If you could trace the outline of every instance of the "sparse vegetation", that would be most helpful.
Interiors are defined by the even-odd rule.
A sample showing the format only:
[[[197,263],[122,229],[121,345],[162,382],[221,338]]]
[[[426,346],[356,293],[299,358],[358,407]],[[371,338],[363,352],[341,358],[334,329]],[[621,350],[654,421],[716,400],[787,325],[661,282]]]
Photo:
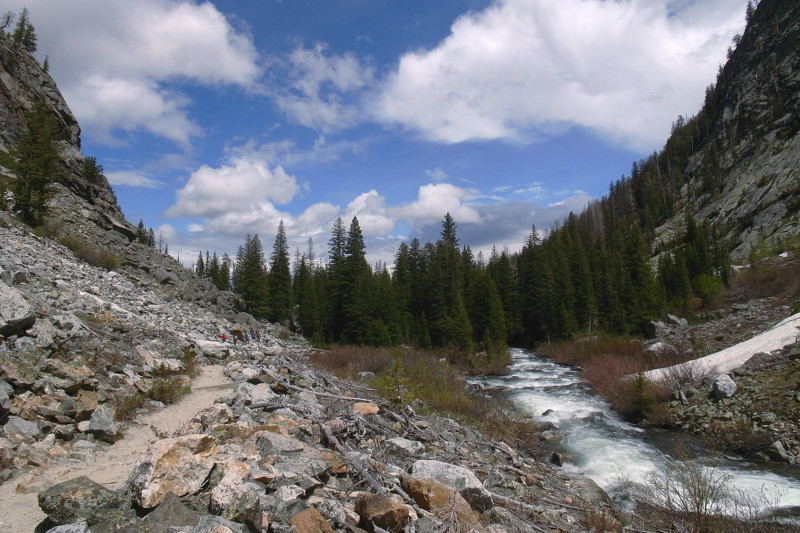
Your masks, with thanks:
[[[147,393],[146,396],[149,399],[167,404],[175,403],[183,396],[191,392],[191,388],[188,384],[188,380],[180,376],[172,376],[168,377],[159,377],[154,380]]]
[[[121,259],[115,254],[106,250],[87,244],[72,236],[62,236],[58,241],[63,245],[69,248],[82,260],[91,265],[106,269],[110,271],[119,269],[122,263]]]
[[[337,347],[328,352],[319,352],[311,358],[310,362],[341,377],[356,380],[361,372],[369,372],[376,376],[368,383],[386,398],[411,406],[420,413],[433,412],[450,417],[477,428],[488,437],[523,446],[533,452],[538,452],[540,447],[536,425],[532,419],[517,411],[510,402],[467,393],[464,370],[448,362],[447,353],[424,351],[408,348]]]

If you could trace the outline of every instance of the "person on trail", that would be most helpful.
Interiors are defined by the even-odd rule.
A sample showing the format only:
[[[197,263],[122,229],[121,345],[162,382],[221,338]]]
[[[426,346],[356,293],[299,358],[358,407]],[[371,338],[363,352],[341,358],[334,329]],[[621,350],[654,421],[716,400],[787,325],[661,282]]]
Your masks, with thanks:
[[[226,343],[227,339],[227,335],[223,333],[221,336],[221,339],[222,343]]]

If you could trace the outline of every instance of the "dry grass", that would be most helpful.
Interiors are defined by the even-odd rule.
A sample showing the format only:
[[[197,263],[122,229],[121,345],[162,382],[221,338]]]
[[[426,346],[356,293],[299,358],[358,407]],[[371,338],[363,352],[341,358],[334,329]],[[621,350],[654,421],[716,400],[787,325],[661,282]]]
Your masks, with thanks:
[[[510,403],[471,394],[467,390],[464,369],[448,362],[449,358],[459,360],[450,353],[428,352],[410,348],[337,347],[328,352],[317,353],[310,358],[311,363],[344,378],[357,379],[360,373],[371,372],[376,376],[369,383],[383,396],[393,401],[406,405],[411,404],[420,414],[433,413],[449,417],[476,428],[490,438],[522,446],[533,452],[539,452],[538,432],[534,422],[518,414]]]

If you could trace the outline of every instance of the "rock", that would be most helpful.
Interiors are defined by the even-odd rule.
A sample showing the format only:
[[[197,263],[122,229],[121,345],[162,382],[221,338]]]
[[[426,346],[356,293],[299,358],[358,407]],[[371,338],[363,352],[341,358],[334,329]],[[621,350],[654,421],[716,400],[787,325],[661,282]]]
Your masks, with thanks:
[[[420,507],[431,512],[439,518],[453,523],[446,523],[446,530],[461,531],[467,531],[473,529],[479,532],[484,531],[478,516],[467,501],[454,489],[434,479],[402,478],[402,487],[414,500]]]
[[[572,456],[569,454],[561,452],[553,452],[550,459],[550,462],[560,467],[562,467],[568,463],[571,463],[573,460]]]
[[[468,469],[447,463],[433,460],[420,460],[415,462],[412,468],[412,476],[416,478],[433,478],[458,491],[463,498],[474,508],[482,512],[491,509],[494,505],[490,495],[478,478]]]
[[[32,422],[26,420],[18,416],[9,416],[8,420],[4,426],[5,432],[8,434],[16,434],[28,439],[36,439],[41,433],[38,425]]]
[[[128,492],[135,503],[140,507],[147,509],[157,506],[169,492],[182,496],[195,493],[202,487],[214,465],[213,455],[217,442],[212,436],[197,434],[160,440],[151,445],[145,455],[134,469],[128,481]]]
[[[93,413],[89,421],[88,430],[102,440],[113,443],[119,437],[119,429],[114,420],[113,414],[109,408],[105,405],[100,405]]]
[[[724,399],[733,397],[736,394],[737,386],[731,377],[726,374],[723,374],[716,377],[712,383],[712,397],[716,399]]]
[[[297,533],[334,533],[334,529],[322,514],[316,509],[312,507],[299,512],[289,520],[289,524],[295,528]]]
[[[18,290],[0,281],[0,336],[6,337],[17,334],[32,326],[36,320],[36,316],[35,311]]]
[[[120,524],[130,521],[136,515],[123,493],[112,491],[84,476],[76,478],[53,486],[38,495],[38,502],[41,509],[55,524],[71,524],[86,521],[89,526],[112,519]]]
[[[357,500],[355,506],[355,512],[360,516],[360,524],[369,531],[373,531],[376,526],[393,533],[403,531],[410,519],[410,512],[407,506],[395,502],[385,497],[372,494],[366,494]]]
[[[186,528],[194,526],[202,515],[197,511],[187,506],[173,492],[168,492],[164,497],[158,507],[142,519],[142,523],[146,531],[165,531],[172,527]]]
[[[263,455],[274,455],[278,456],[273,465],[285,477],[294,477],[300,475],[315,477],[322,475],[330,465],[318,449],[308,446],[297,439],[268,431],[260,432],[256,440],[256,445]]]
[[[353,411],[358,413],[363,416],[367,415],[376,414],[380,411],[380,407],[373,403],[361,402],[355,402],[352,407]]]
[[[767,450],[767,454],[772,461],[776,461],[788,463],[792,463],[792,458],[783,445],[781,441],[775,441]]]
[[[387,446],[399,453],[413,457],[417,456],[423,452],[425,448],[423,444],[417,441],[412,440],[400,437],[394,437],[386,441]]]
[[[57,526],[48,530],[47,529],[47,533],[93,533],[85,520],[79,523],[64,525]]]

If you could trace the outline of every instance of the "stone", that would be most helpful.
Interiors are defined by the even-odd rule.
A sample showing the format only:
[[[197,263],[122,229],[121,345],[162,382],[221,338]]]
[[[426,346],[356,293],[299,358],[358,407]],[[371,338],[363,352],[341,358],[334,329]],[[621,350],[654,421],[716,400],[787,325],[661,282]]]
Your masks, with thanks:
[[[416,478],[433,478],[458,491],[462,497],[476,509],[482,512],[493,507],[493,502],[489,493],[474,473],[467,469],[456,465],[433,460],[417,460],[412,467],[412,476]]]
[[[317,477],[323,474],[330,465],[318,449],[307,445],[295,438],[268,431],[262,431],[256,439],[256,445],[263,455],[277,455],[273,466],[285,477],[294,477],[302,475],[312,477]]]
[[[41,433],[38,424],[26,420],[18,416],[9,416],[7,421],[4,426],[4,429],[7,434],[14,434],[21,435],[22,437],[30,439],[38,437]]]
[[[775,441],[767,450],[767,456],[774,461],[784,462],[787,463],[791,463],[791,455],[787,451],[783,445],[781,441]]]
[[[217,447],[217,440],[207,435],[197,434],[159,440],[152,445],[134,469],[128,481],[128,492],[137,506],[148,509],[159,505],[168,492],[172,492],[178,496],[183,496],[194,493],[201,489],[214,466],[213,455]]]
[[[712,383],[712,397],[716,399],[724,399],[733,397],[735,394],[737,389],[737,385],[729,375],[725,374],[718,375]]]
[[[356,501],[355,508],[355,512],[360,516],[360,525],[369,531],[374,531],[376,526],[393,533],[402,532],[410,520],[410,512],[407,506],[400,504],[385,497],[373,494],[365,494]]]
[[[454,489],[432,478],[419,479],[406,477],[402,479],[402,487],[414,500],[420,507],[431,512],[438,518],[457,522],[446,524],[448,530],[459,531],[468,531],[472,529],[479,532],[484,531],[477,514],[466,500]]]
[[[63,525],[57,526],[48,530],[47,529],[47,533],[92,533],[90,528],[86,521],[82,521],[74,524]]]
[[[324,516],[316,509],[312,507],[299,512],[289,520],[289,524],[295,528],[297,533],[334,533],[334,529]]]
[[[399,437],[395,437],[387,440],[386,443],[389,448],[404,455],[415,457],[424,452],[425,447],[421,442]]]
[[[112,519],[121,523],[130,521],[136,515],[129,502],[123,493],[110,490],[84,476],[80,476],[71,480],[54,485],[38,495],[38,503],[40,508],[55,524],[73,524],[85,520],[89,526]]]
[[[183,503],[178,496],[169,491],[164,497],[156,509],[143,518],[142,522],[145,527],[152,531],[165,531],[171,527],[187,528],[197,524],[201,514]]]
[[[367,402],[357,402],[353,404],[352,409],[355,412],[363,416],[368,415],[375,414],[379,413],[380,409],[376,404]]]
[[[119,429],[114,419],[113,414],[109,408],[105,405],[100,405],[93,413],[89,421],[88,429],[97,437],[105,441],[113,443],[119,436]]]
[[[10,286],[3,282],[0,282],[0,336],[8,337],[19,333],[32,326],[36,320],[36,316],[34,308],[28,303],[22,294],[15,288]]]

